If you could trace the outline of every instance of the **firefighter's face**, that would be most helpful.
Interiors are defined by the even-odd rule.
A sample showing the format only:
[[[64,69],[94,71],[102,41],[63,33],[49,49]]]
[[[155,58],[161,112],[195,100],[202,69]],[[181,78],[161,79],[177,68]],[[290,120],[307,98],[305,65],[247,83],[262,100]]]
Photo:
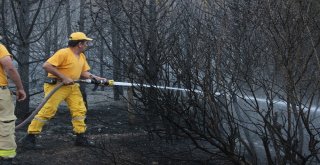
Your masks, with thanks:
[[[88,41],[84,41],[79,43],[79,48],[80,48],[82,52],[86,50],[88,46]]]

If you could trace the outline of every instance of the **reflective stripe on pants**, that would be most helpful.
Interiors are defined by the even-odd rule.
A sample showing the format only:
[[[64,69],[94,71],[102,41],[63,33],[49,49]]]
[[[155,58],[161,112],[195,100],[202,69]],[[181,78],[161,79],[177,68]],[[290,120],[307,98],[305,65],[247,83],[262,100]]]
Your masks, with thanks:
[[[10,150],[0,150],[0,157],[7,158],[14,158],[16,155],[16,150],[14,149]]]

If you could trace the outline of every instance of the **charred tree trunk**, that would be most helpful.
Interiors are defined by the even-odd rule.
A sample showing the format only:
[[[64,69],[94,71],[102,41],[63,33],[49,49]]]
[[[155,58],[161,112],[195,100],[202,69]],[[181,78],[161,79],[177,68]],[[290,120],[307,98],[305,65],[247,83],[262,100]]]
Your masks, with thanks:
[[[114,67],[113,72],[113,79],[116,81],[121,81],[121,76],[122,70],[121,63],[122,57],[120,51],[120,35],[115,21],[113,21],[111,26],[112,44],[113,62]],[[115,0],[112,4],[111,7],[111,13],[113,18],[117,19],[119,16],[119,2]],[[113,87],[114,91],[114,100],[119,100],[121,95],[123,94],[123,88],[120,86],[115,86]]]
[[[147,53],[146,51],[147,59],[147,71],[146,69],[147,81],[152,85],[157,85],[158,79],[159,66],[158,62],[157,45],[157,39],[156,35],[157,31],[156,24],[157,20],[156,5],[156,0],[150,0],[149,3],[149,24],[148,31],[149,35],[147,43]],[[158,114],[159,114],[157,106],[157,101],[156,101],[158,97],[157,90],[154,88],[149,88],[151,89],[147,89],[147,105],[148,109],[146,110],[147,128],[150,133],[152,133],[154,129],[155,131],[157,126],[156,121],[158,121]],[[152,138],[152,136],[149,137]]]
[[[80,11],[79,26],[79,31],[83,32],[85,28],[84,25],[85,17],[84,12],[85,14],[85,0],[81,0],[80,3]],[[84,83],[80,83],[80,90],[83,97],[83,99],[85,103],[86,108],[88,109],[87,96],[85,88],[86,90],[86,84]]]
[[[18,69],[26,94],[28,96],[29,96],[29,64],[28,66],[30,53],[29,32],[29,28],[25,27],[30,27],[29,22],[30,18],[29,17],[29,2],[26,0],[21,0],[18,6],[16,6],[18,9],[19,18],[17,18],[19,23],[17,26],[19,26],[20,32],[17,54],[18,59],[20,60],[20,64]],[[28,115],[29,107],[29,102],[31,100],[27,97],[24,101],[16,102],[16,114],[18,118],[24,118]]]

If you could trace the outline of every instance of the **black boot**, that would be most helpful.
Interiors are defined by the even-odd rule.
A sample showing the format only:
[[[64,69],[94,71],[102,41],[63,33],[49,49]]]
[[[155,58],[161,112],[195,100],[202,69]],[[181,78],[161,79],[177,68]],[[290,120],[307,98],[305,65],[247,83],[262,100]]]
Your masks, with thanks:
[[[26,136],[19,140],[19,142],[22,146],[22,148],[29,149],[40,149],[44,148],[40,145],[36,143],[36,138],[34,134],[27,134]]]
[[[12,165],[13,163],[13,159],[11,158],[3,158],[1,159],[0,160],[0,165]]]
[[[75,145],[78,146],[90,147],[94,146],[94,142],[88,140],[87,137],[84,136],[84,134],[76,134],[76,136]]]

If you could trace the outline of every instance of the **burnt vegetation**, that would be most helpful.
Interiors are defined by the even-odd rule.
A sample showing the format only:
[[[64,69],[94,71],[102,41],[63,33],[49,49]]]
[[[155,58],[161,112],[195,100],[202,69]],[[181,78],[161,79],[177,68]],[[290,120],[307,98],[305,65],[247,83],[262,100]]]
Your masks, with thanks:
[[[320,40],[319,33],[319,2],[314,0],[307,1],[291,0],[270,0],[258,2],[247,0],[96,0],[73,2],[66,0],[19,0],[13,1],[1,0],[1,9],[9,8],[12,10],[1,10],[1,24],[0,33],[5,36],[3,41],[11,50],[31,100],[17,104],[17,115],[21,121],[27,113],[25,106],[31,108],[30,104],[39,94],[45,73],[41,69],[41,64],[52,52],[65,45],[68,34],[72,31],[84,31],[94,39],[93,46],[88,49],[86,54],[94,73],[116,81],[133,83],[131,87],[116,86],[97,90],[110,94],[101,96],[92,91],[87,94],[94,99],[88,101],[89,109],[99,109],[105,113],[96,110],[88,114],[89,135],[96,140],[98,146],[82,151],[97,158],[100,164],[230,164],[316,164],[320,162],[319,153],[319,78],[320,61],[318,52]],[[108,103],[112,100],[118,105],[111,107],[113,113],[107,114]],[[182,88],[186,90],[175,90],[159,88],[159,86]],[[107,99],[97,104],[90,103],[99,97]]]

